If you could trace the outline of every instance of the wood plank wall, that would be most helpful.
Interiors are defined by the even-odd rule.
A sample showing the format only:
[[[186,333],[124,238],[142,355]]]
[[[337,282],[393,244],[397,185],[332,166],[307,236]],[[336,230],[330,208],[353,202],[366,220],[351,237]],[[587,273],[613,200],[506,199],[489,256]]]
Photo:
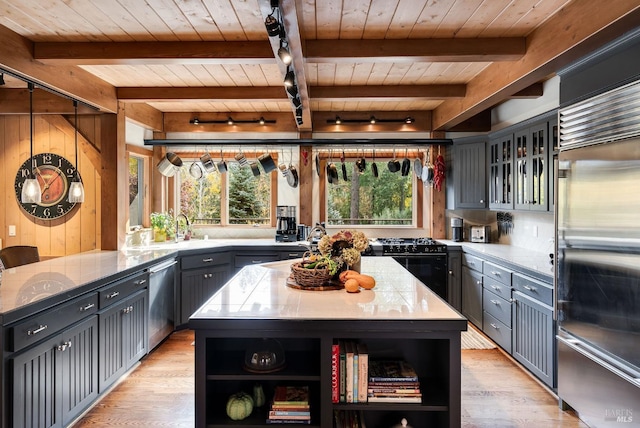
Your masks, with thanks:
[[[41,257],[46,258],[68,255],[100,248],[101,237],[100,224],[101,181],[100,147],[100,120],[95,116],[83,116],[79,117],[78,154],[79,169],[85,188],[85,202],[77,205],[70,213],[59,219],[48,221],[34,218],[23,211],[18,203],[14,189],[15,176],[20,165],[30,157],[29,115],[0,115],[0,189],[4,190],[0,200],[0,235],[3,247],[15,245],[34,245],[38,247]],[[72,115],[69,122],[65,117],[58,115],[35,115],[34,120],[34,154],[48,152],[56,153],[75,163],[75,131]],[[15,225],[17,233],[14,237],[8,236],[9,225]]]

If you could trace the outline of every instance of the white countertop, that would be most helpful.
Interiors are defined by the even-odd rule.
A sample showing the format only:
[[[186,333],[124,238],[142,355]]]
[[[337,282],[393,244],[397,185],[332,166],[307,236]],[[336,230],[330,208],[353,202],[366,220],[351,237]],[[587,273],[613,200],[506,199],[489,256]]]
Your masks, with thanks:
[[[286,280],[290,273],[291,261],[284,261],[246,267],[234,277],[191,317],[198,320],[219,319],[268,319],[359,320],[460,320],[464,318],[433,292],[390,257],[363,257],[361,271],[376,278],[376,287],[371,290],[363,290],[358,293],[348,293],[344,290],[318,291],[299,290],[286,285]]]

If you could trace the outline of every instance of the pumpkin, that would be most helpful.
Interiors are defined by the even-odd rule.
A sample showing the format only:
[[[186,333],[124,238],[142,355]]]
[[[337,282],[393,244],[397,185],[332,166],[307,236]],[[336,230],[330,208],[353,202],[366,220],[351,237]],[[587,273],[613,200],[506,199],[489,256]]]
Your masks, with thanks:
[[[254,385],[253,390],[253,399],[255,407],[262,407],[265,403],[265,397],[262,385],[258,383]]]
[[[233,420],[242,420],[248,417],[252,413],[253,409],[253,398],[248,394],[244,392],[239,392],[230,396],[227,403],[226,408],[226,412],[229,417]]]

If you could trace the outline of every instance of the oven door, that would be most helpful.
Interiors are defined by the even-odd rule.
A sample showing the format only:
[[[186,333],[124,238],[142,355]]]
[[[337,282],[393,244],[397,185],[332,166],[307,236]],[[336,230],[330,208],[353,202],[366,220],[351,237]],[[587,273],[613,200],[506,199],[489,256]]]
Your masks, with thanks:
[[[397,261],[418,279],[444,300],[447,300],[447,254],[422,254],[418,255],[394,256],[393,258]]]

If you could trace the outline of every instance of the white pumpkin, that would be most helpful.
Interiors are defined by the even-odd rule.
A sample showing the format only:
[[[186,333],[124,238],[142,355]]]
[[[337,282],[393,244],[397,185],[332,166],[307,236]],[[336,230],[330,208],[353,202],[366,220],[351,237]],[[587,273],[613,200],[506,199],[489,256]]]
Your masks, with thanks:
[[[229,417],[233,420],[242,420],[248,417],[252,413],[253,409],[253,398],[248,394],[244,392],[239,392],[230,396],[227,403],[226,408],[226,412]]]

